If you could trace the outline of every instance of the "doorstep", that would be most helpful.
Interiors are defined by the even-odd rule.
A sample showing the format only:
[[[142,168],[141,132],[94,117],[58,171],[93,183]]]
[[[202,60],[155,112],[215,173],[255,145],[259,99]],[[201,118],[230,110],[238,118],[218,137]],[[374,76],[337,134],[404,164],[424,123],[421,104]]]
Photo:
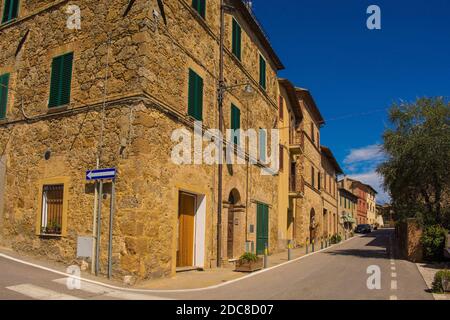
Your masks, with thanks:
[[[176,273],[188,272],[193,271],[204,271],[204,269],[203,268],[195,267],[177,267],[176,269]]]

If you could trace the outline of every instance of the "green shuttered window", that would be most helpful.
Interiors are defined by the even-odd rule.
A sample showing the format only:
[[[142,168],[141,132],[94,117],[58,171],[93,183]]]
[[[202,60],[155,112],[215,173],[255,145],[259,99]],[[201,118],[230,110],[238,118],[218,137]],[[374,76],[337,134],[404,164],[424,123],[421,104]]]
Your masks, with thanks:
[[[73,52],[72,52],[54,58],[52,64],[51,80],[50,93],[49,104],[49,108],[61,106],[65,105],[70,103],[71,83],[72,76],[73,56]]]
[[[9,79],[10,75],[9,74],[5,74],[0,76],[0,119],[4,119],[6,116],[7,105],[8,101],[8,97]]]
[[[196,73],[191,69],[189,69],[189,81],[188,104],[188,115],[192,116],[196,120],[202,121],[203,105],[203,79]]]
[[[265,90],[266,88],[266,62],[264,58],[260,55],[260,66],[259,79],[259,83],[261,87]]]
[[[241,118],[240,109],[233,104],[231,106],[231,129],[234,130],[238,130],[242,128],[240,126],[241,122]],[[240,136],[236,131],[233,137],[233,141],[235,145],[240,145]]]
[[[203,19],[205,19],[206,13],[206,0],[193,0],[192,5],[192,6],[199,14]]]
[[[241,37],[242,31],[240,26],[237,21],[233,18],[232,23],[232,52],[236,57],[237,59],[241,60]]]
[[[2,23],[6,23],[16,18],[17,18],[18,14],[19,4],[19,0],[5,0],[4,3],[4,7],[3,14]]]

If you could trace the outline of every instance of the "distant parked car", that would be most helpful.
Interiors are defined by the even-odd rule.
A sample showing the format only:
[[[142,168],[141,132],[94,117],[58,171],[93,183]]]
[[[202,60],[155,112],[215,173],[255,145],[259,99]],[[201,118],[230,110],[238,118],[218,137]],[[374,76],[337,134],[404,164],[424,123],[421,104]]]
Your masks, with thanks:
[[[357,226],[355,230],[355,233],[363,234],[367,234],[372,232],[372,229],[370,225],[368,224],[361,224]]]

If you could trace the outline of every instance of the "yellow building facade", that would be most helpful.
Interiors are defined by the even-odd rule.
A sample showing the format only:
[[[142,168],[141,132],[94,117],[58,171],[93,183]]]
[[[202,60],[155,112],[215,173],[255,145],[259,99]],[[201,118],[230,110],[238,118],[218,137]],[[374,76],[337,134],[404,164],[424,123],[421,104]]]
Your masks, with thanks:
[[[374,225],[378,223],[376,204],[376,198],[377,192],[371,186],[367,185],[368,190],[367,195],[367,213],[368,223],[372,225]]]
[[[303,149],[303,143],[301,127],[303,116],[295,88],[289,80],[283,79],[279,79],[279,108],[278,125],[280,140],[280,167],[278,185],[278,215],[279,219],[278,228],[279,249],[285,249],[291,242],[292,246],[295,238],[295,220],[297,213],[297,208],[301,206],[301,201],[304,196],[303,167],[302,157]]]

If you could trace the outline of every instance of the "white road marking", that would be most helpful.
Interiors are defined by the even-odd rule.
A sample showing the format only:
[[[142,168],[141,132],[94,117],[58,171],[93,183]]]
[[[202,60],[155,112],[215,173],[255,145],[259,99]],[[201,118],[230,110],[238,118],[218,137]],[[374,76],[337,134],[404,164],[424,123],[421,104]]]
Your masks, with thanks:
[[[396,271],[396,267],[394,266],[392,266],[391,269],[392,271]]]
[[[391,290],[397,290],[397,280],[391,280]]]
[[[30,284],[23,284],[19,285],[7,287],[7,289],[21,294],[37,300],[83,300],[77,297],[60,293],[55,291],[40,287]]]
[[[79,290],[90,293],[100,296],[105,296],[110,298],[114,298],[126,300],[168,300],[168,299],[142,294],[133,293],[116,290],[106,288],[102,286],[90,283],[85,281],[81,281],[80,285],[80,289],[73,289],[75,290]],[[55,282],[64,285],[66,285],[68,277],[59,279],[53,280]]]
[[[163,298],[141,294],[131,293],[119,291],[112,291],[114,292],[107,293],[105,296],[113,298],[121,299],[126,300],[171,300],[173,299]]]
[[[390,300],[398,300],[397,296],[393,295],[391,295],[390,298]]]
[[[391,277],[394,278],[398,277],[397,276],[397,273],[391,273]]]
[[[106,288],[102,286],[97,285],[83,281],[81,281],[79,290],[98,295],[103,295],[111,292],[114,290]],[[68,278],[63,278],[54,280],[52,281],[65,286],[66,286]],[[76,290],[78,289],[73,289]]]

